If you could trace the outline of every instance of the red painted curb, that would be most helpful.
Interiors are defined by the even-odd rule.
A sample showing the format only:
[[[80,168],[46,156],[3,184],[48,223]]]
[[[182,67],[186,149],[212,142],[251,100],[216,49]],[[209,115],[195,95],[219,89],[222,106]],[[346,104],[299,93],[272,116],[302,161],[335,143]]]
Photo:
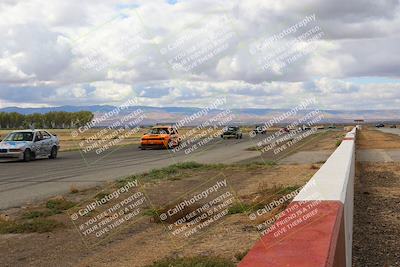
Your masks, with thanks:
[[[354,142],[355,138],[353,137],[347,137],[342,140],[344,141],[349,140],[353,140]]]
[[[304,201],[306,202],[293,201],[287,208],[273,226],[270,227],[268,233],[259,240],[249,252],[238,266],[241,267],[294,267],[318,267],[345,266],[345,252],[343,214],[343,204],[338,201]]]

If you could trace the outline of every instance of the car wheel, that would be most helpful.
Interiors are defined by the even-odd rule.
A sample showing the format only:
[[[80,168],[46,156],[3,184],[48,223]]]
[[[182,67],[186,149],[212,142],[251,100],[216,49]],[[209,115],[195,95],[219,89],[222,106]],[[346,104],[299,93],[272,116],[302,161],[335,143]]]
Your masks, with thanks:
[[[30,149],[26,149],[24,152],[23,159],[26,163],[27,162],[31,161],[32,157],[32,154]]]
[[[58,150],[56,146],[53,146],[51,150],[51,152],[49,158],[50,159],[55,159],[57,158]]]
[[[172,149],[174,146],[172,140],[170,140],[169,142],[168,140],[167,149]]]

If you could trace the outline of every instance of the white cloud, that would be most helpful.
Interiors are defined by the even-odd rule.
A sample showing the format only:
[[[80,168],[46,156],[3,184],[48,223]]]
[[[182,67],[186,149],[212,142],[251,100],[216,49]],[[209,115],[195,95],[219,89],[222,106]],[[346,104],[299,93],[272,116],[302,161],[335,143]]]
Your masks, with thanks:
[[[7,56],[0,58],[0,78],[2,82],[6,82],[10,83],[17,82],[26,81],[29,79],[34,78],[34,75],[29,75],[23,72],[16,64],[20,59],[24,57],[24,53],[18,53],[13,55]]]
[[[40,0],[21,0],[0,2],[0,34],[2,41],[0,45],[0,96],[3,104],[37,105],[82,104],[106,104],[120,102],[136,93],[146,105],[200,106],[222,94],[230,95],[232,106],[251,107],[278,107],[288,105],[299,97],[316,94],[327,108],[347,108],[352,98],[361,99],[355,107],[397,107],[400,92],[397,83],[372,82],[368,85],[345,81],[340,79],[366,76],[400,78],[400,49],[399,45],[400,13],[398,0],[364,1],[358,0],[352,1],[306,0],[301,2],[268,0],[228,1],[179,1],[173,6],[162,0],[148,1],[124,1],[108,0],[102,1],[54,0],[48,3]],[[275,63],[268,71],[260,71],[258,62],[270,52],[251,55],[249,50],[254,41],[263,41],[314,14],[316,19],[307,26],[275,43],[274,48],[282,47],[312,26],[319,26],[323,34],[321,38],[310,43],[314,48],[284,68]],[[175,70],[174,65],[186,51],[193,57],[189,63],[195,63],[195,55],[191,48],[201,45],[196,51],[206,48],[208,38],[223,41],[215,47],[202,55],[203,61],[197,61],[189,71]],[[372,91],[379,89],[382,94],[375,98]],[[215,52],[212,57],[205,59],[210,51]],[[165,53],[161,49],[175,46]],[[225,48],[217,53],[216,48]],[[221,18],[227,18],[220,24]]]

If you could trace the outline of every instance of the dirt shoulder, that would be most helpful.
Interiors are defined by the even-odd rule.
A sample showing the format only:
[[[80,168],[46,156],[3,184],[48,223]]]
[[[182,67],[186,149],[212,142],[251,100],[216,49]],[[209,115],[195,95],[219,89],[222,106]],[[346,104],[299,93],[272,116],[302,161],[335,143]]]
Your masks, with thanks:
[[[390,163],[358,163],[355,184],[353,243],[353,266],[357,267],[372,266],[400,266],[400,200],[400,162],[394,162]],[[357,149],[387,149],[400,147],[400,138],[390,134],[386,134],[373,130],[362,130],[359,134],[357,140]]]
[[[400,266],[400,182],[400,163],[363,163],[359,165],[360,173],[355,185],[355,210],[354,217],[353,256],[353,266]]]

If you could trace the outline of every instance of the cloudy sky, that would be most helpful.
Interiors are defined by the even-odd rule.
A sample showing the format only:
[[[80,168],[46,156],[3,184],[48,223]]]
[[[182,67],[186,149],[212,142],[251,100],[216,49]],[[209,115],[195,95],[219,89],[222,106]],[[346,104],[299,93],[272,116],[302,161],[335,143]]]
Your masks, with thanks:
[[[0,108],[9,106],[32,107],[67,105],[118,104],[137,96],[140,104],[152,106],[205,106],[217,97],[226,96],[230,108],[281,108],[292,107],[301,99],[315,96],[320,106],[326,109],[398,109],[400,105],[400,9],[398,0],[302,0],[248,0],[244,1],[226,0],[181,0],[96,1],[92,0],[1,0],[0,5]]]

